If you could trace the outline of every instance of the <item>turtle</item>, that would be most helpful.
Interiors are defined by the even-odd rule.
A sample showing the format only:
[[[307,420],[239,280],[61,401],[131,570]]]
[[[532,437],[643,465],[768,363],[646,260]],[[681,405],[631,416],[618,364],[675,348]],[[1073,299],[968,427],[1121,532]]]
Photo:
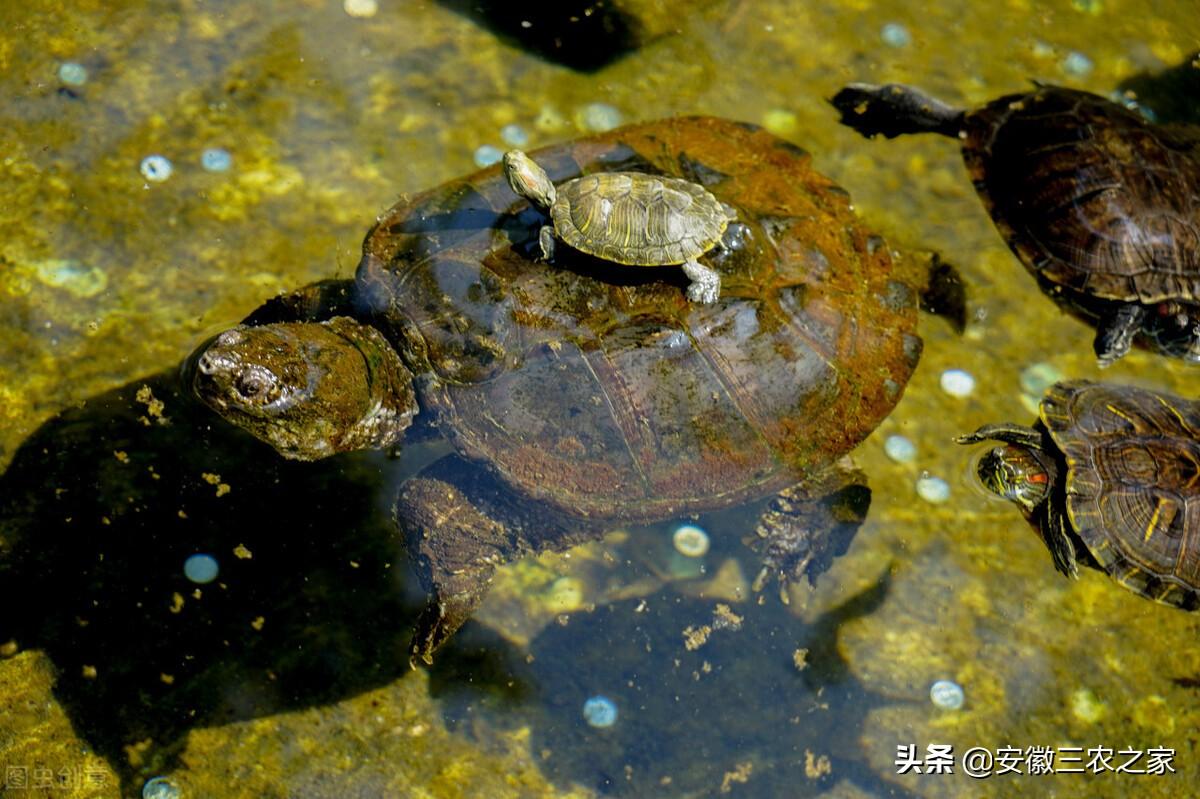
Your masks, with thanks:
[[[521,150],[510,150],[503,155],[504,173],[513,191],[549,213],[553,224],[542,227],[538,235],[543,259],[550,260],[554,255],[556,235],[576,250],[624,265],[646,266],[679,265],[691,281],[687,296],[694,302],[711,303],[719,297],[720,279],[715,269],[703,265],[696,259],[719,244],[729,222],[737,216],[701,185],[689,180],[634,172],[604,172],[586,175],[555,185],[541,167]]]
[[[666,521],[744,505],[757,518],[747,539],[763,555],[754,590],[776,580],[780,590],[820,574],[846,547],[869,507],[870,488],[846,455],[895,407],[923,346],[915,328],[919,280],[856,216],[843,189],[814,170],[806,151],[755,126],[711,117],[681,117],[634,125],[541,149],[533,154],[557,182],[612,171],[685,179],[701,184],[738,213],[713,264],[726,287],[714,303],[690,303],[668,269],[618,275],[582,253],[563,252],[554,267],[537,258],[543,214],[526,199],[512,195],[499,164],[414,196],[385,212],[368,233],[353,281],[327,280],[276,299],[196,350],[185,372],[192,392],[221,416],[290,458],[313,460],[355,448],[402,448],[411,436],[442,436],[452,451],[400,484],[393,514],[430,601],[415,623],[411,660],[426,662],[479,605],[497,564],[598,538],[618,524]]]
[[[1190,611],[1200,608],[1200,403],[1170,394],[1132,386],[1078,380],[1053,384],[1040,402],[1039,418],[1031,428],[1013,424],[991,424],[956,439],[965,445],[987,440],[1001,441],[977,462],[978,477],[988,490],[1017,504],[1050,550],[1056,569],[1071,577],[1077,576],[1078,563],[1106,572],[1120,584],[1141,596]]]
[[[1200,127],[1153,125],[1134,111],[1089,92],[1041,84],[1032,91],[1006,95],[970,111],[952,107],[905,85],[850,84],[830,100],[843,116],[841,121],[866,136],[930,132],[960,138],[965,165],[998,230],[1044,291],[1067,311],[1097,327],[1093,347],[1101,368],[1126,355],[1134,341],[1169,356],[1200,362]]]

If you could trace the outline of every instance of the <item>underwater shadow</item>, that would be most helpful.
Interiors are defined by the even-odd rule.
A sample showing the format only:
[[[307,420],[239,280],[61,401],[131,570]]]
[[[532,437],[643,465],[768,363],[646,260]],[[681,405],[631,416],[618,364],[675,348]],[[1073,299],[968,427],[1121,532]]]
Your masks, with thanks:
[[[1156,73],[1146,72],[1136,74],[1122,81],[1117,87],[1120,92],[1133,94],[1139,106],[1150,111],[1156,121],[1166,124],[1181,124],[1200,125],[1200,50],[1186,56],[1179,65]]]
[[[326,704],[376,688],[407,675],[411,626],[426,597],[409,573],[408,558],[389,511],[396,484],[413,465],[375,453],[342,456],[317,463],[288,462],[183,394],[177,373],[169,372],[129,383],[45,422],[20,448],[0,482],[0,640],[46,651],[57,671],[54,693],[80,736],[116,769],[126,787],[174,767],[189,729]],[[218,578],[207,584],[192,583],[184,574],[184,560],[196,553],[211,554],[220,566]]]
[[[549,61],[584,73],[595,72],[639,48],[645,42],[646,34],[640,21],[609,2],[590,0],[530,0],[516,7],[511,3],[482,0],[436,0],[437,4],[466,18],[486,29],[506,43]]]
[[[489,691],[469,684],[460,672],[463,663],[437,662],[431,671],[431,690],[441,701],[449,723],[469,727],[471,715],[483,711],[508,724],[527,724],[533,729],[530,745],[546,775],[564,790],[578,784],[604,795],[659,797],[717,795],[741,765],[749,763],[747,789],[755,796],[797,797],[824,793],[837,781],[848,779],[871,796],[910,796],[903,788],[879,779],[859,755],[861,731],[870,710],[886,703],[851,675],[836,646],[841,625],[877,610],[887,596],[891,581],[886,571],[875,584],[805,625],[774,597],[731,607],[735,622],[711,601],[684,596],[672,589],[574,614],[547,627],[531,643],[527,657],[491,657]],[[616,722],[607,727],[590,727],[583,716],[584,701],[600,694],[616,704]],[[808,773],[825,756],[832,771]],[[505,674],[515,688],[503,689]]]

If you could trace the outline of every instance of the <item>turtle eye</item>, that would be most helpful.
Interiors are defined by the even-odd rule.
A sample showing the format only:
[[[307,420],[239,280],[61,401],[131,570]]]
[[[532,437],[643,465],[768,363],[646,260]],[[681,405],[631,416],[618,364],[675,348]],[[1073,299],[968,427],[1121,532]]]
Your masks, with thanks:
[[[277,382],[270,372],[260,367],[252,367],[242,372],[234,382],[233,388],[241,400],[247,403],[258,404],[265,404],[271,401]]]

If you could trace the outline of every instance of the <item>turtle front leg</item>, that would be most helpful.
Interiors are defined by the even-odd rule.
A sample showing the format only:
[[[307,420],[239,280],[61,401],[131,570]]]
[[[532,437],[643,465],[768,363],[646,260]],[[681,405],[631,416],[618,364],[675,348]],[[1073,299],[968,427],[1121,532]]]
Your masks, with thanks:
[[[554,228],[548,225],[542,227],[539,232],[539,243],[542,254],[543,261],[550,261],[553,257],[555,250],[555,243]]]
[[[802,483],[784,490],[773,499],[761,516],[756,530],[757,546],[763,557],[763,565],[752,586],[754,591],[760,591],[772,577],[779,581],[781,601],[788,603],[788,585],[804,577],[811,586],[816,577],[828,569],[834,557],[844,553],[867,514],[871,495],[863,473],[852,467],[846,458],[836,465]]]
[[[1137,333],[1141,331],[1147,314],[1146,306],[1136,303],[1122,303],[1112,312],[1099,320],[1098,329],[1093,345],[1101,368],[1109,366],[1128,352]]]
[[[488,591],[495,567],[526,555],[549,550],[558,551],[597,537],[604,531],[569,518],[538,502],[516,498],[483,467],[453,454],[439,460],[402,485],[395,506],[395,518],[423,588],[431,595],[416,623],[410,653],[410,662],[432,663],[432,654],[470,618]]]
[[[708,304],[715,302],[719,296],[720,288],[720,277],[716,270],[701,264],[694,259],[683,263],[682,268],[684,272],[691,281],[687,291],[688,299],[693,302]]]
[[[991,440],[1020,445],[1040,450],[1044,449],[1043,434],[1036,429],[1010,423],[999,423],[981,426],[974,433],[961,435],[955,438],[956,443],[967,445]]]

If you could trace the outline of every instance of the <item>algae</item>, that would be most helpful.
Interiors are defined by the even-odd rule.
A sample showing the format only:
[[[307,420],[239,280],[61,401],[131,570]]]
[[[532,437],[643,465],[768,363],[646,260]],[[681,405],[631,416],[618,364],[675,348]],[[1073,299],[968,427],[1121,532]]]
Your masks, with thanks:
[[[1019,89],[1032,77],[1105,93],[1186,61],[1200,43],[1200,21],[1191,2],[624,2],[652,34],[640,46],[590,73],[550,62],[438,3],[380,2],[377,14],[352,18],[337,1],[52,1],[0,5],[0,463],[8,463],[42,423],[124,386],[132,424],[148,410],[133,397],[147,375],[173,369],[198,342],[278,292],[320,277],[349,276],[363,235],[376,215],[401,196],[470,171],[479,145],[503,146],[502,127],[527,130],[532,148],[577,134],[589,104],[604,103],[630,122],[683,113],[713,113],[766,125],[814,153],[816,166],[844,185],[870,226],[899,248],[936,250],[962,271],[972,310],[961,336],[940,319],[923,318],[922,363],[897,410],[855,454],[875,490],[871,515],[847,554],[793,608],[793,622],[812,635],[779,643],[780,667],[737,666],[747,714],[775,712],[766,696],[802,699],[836,746],[819,746],[808,733],[787,742],[788,755],[740,750],[734,735],[706,738],[714,749],[663,762],[654,790],[663,794],[877,796],[898,789],[918,796],[1186,796],[1200,779],[1200,619],[1138,599],[1094,572],[1072,583],[1055,574],[1045,551],[1012,509],[977,492],[970,478],[970,455],[951,438],[990,420],[1030,421],[1026,370],[1046,363],[1060,374],[1148,385],[1195,396],[1200,384],[1194,368],[1137,351],[1103,373],[1096,368],[1082,324],[1061,314],[1038,291],[997,234],[971,189],[952,141],[867,142],[838,125],[825,99],[849,80],[911,82],[958,104],[977,103]],[[516,563],[502,578],[480,620],[429,678],[400,671],[389,647],[403,624],[366,649],[360,645],[385,619],[340,630],[338,612],[315,627],[328,644],[313,658],[351,670],[337,691],[314,691],[310,676],[289,684],[287,700],[256,703],[233,688],[251,656],[193,671],[150,661],[134,680],[112,674],[140,649],[134,633],[146,614],[136,599],[110,607],[107,628],[122,631],[126,652],[108,649],[104,637],[72,656],[78,609],[62,596],[130,598],[118,584],[157,573],[155,613],[181,618],[215,597],[165,585],[167,565],[130,556],[135,566],[85,589],[87,537],[61,515],[0,526],[0,561],[19,555],[54,581],[8,598],[21,615],[22,648],[0,632],[0,767],[45,765],[104,777],[98,788],[43,791],[43,796],[137,796],[141,779],[164,767],[189,796],[594,795],[626,780],[619,755],[578,734],[575,704],[547,704],[533,683],[508,686],[527,644],[541,663],[560,663],[581,691],[594,690],[609,659],[675,674],[673,663],[647,656],[641,640],[556,637],[596,625],[618,608],[641,619],[640,603],[708,602],[692,619],[669,617],[662,626],[682,651],[681,630],[711,619],[712,598],[693,600],[611,539],[579,556],[580,570]],[[80,479],[119,486],[138,465],[137,494],[167,505],[152,512],[164,535],[118,552],[155,554],[171,534],[190,552],[203,504],[248,502],[268,490],[232,463],[194,468],[186,479],[165,464],[202,446],[188,436],[140,461],[147,441],[115,442],[101,462],[84,438],[57,455]],[[1174,747],[1176,775],[1046,775],[972,780],[963,775],[897,775],[897,745]],[[333,492],[372,485],[357,495],[376,538],[351,536],[367,552],[338,551],[332,574],[314,557],[284,561],[311,570],[323,588],[305,595],[313,608],[373,570],[364,590],[383,594],[406,581],[381,567],[388,491],[381,466],[350,466]],[[233,715],[163,728],[139,691],[170,698],[196,684],[226,688]],[[272,602],[251,603],[230,640],[277,655],[303,633]],[[271,564],[278,541],[241,536],[222,542],[228,567]],[[729,572],[749,573],[725,542],[748,533],[748,520],[704,520]],[[966,706],[939,712],[927,699],[933,679],[953,678],[966,692]],[[920,501],[914,485],[924,471],[947,480],[951,500],[935,507]],[[887,435],[902,434],[917,446],[911,463],[891,462],[883,451]],[[114,504],[89,522],[123,525],[151,503]],[[941,390],[945,370],[966,369],[977,379],[967,398]],[[830,703],[794,681],[838,678],[845,687]],[[145,156],[169,158],[168,180],[150,183],[138,171]],[[228,172],[208,172],[202,152],[222,146],[233,156]],[[821,626],[831,611],[867,593],[873,598],[837,624]],[[624,740],[642,747],[675,721],[667,717]],[[84,84],[62,84],[63,62],[87,70]],[[724,724],[678,694],[701,727]],[[191,630],[152,619],[170,633],[159,654]],[[592,778],[601,755],[619,771],[600,782]],[[758,606],[730,641],[750,641]],[[101,700],[80,713],[82,695],[103,688]],[[38,796],[10,779],[3,795]],[[793,664],[797,648],[810,650],[803,673]],[[767,613],[779,629],[789,629],[777,606]],[[335,606],[351,616],[356,602],[344,595]],[[186,487],[187,508],[166,484]]]

